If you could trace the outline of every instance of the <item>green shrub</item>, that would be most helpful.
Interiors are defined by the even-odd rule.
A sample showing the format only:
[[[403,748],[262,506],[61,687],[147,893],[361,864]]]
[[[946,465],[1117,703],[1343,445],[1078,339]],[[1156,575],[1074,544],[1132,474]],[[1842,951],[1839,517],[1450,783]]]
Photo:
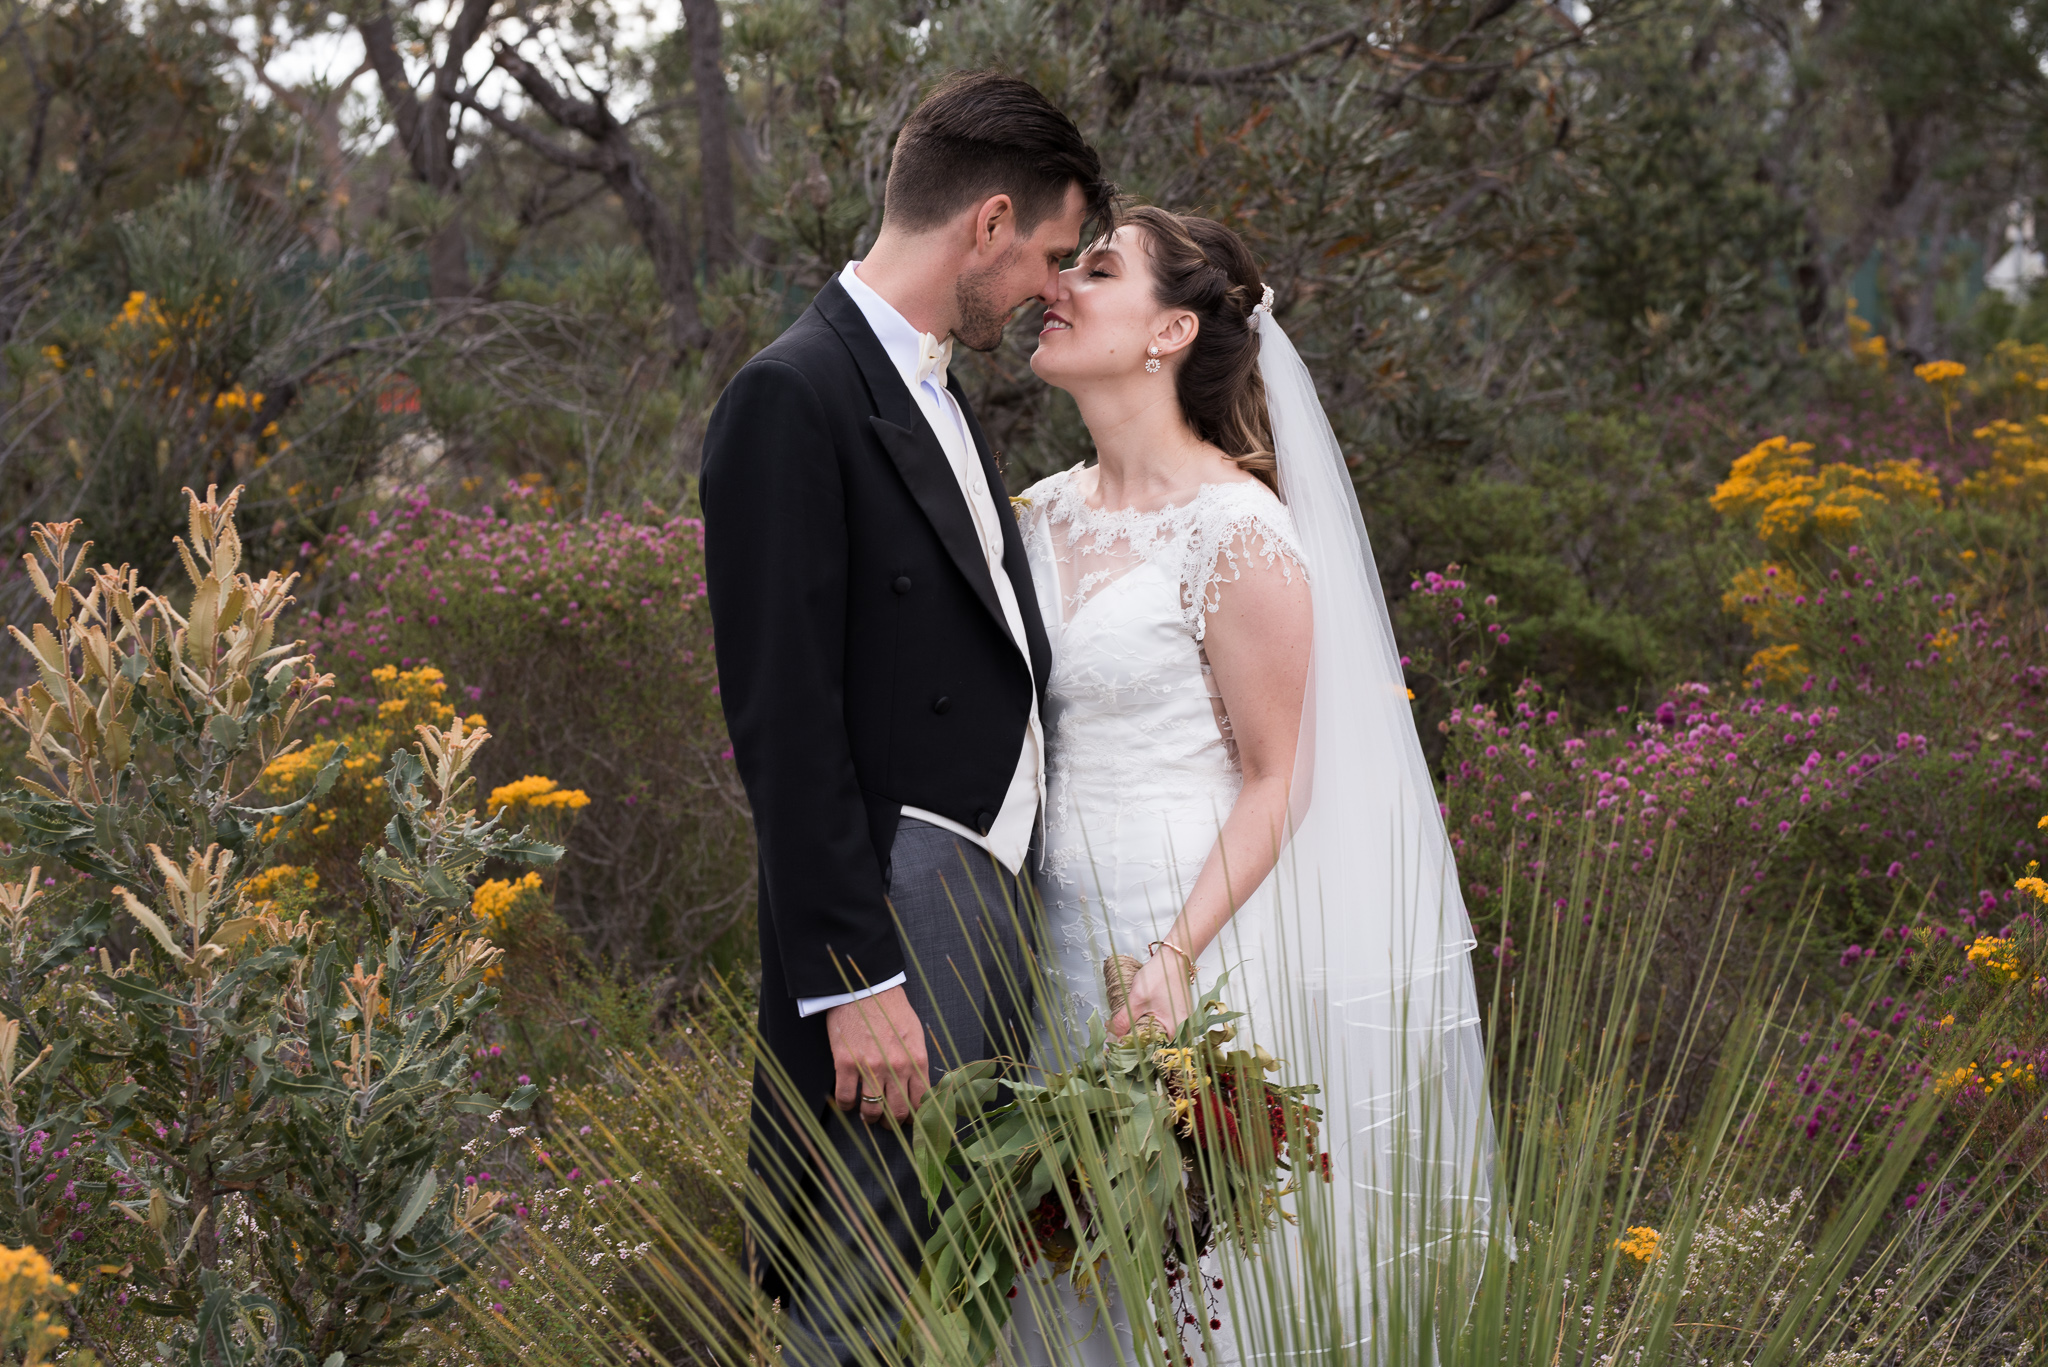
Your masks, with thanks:
[[[117,1278],[92,1284],[85,1313],[113,1341],[141,1334],[138,1312],[169,1322],[154,1333],[191,1362],[303,1367],[332,1359],[391,1362],[409,1329],[447,1306],[445,1285],[460,1280],[506,1226],[495,1195],[464,1185],[455,1136],[461,1116],[525,1108],[533,1088],[502,1100],[470,1089],[466,1061],[473,1026],[496,997],[484,979],[500,952],[476,931],[469,881],[490,860],[549,863],[560,850],[477,818],[467,771],[487,733],[423,726],[418,750],[397,752],[383,776],[391,820],[361,861],[366,935],[349,938],[291,904],[307,887],[261,876],[265,827],[297,816],[331,789],[347,758],[337,751],[283,804],[250,801],[328,685],[298,643],[277,638],[290,580],[242,573],[234,494],[218,502],[188,496],[190,541],[177,544],[192,585],[183,613],[130,570],[86,570],[75,524],[37,528],[32,574],[52,621],[13,635],[30,652],[39,680],[4,706],[26,735],[33,768],[4,799],[15,831],[9,863],[67,864],[75,874],[33,916],[34,874],[0,894],[8,915],[0,1013],[40,1068],[26,1089],[13,1077],[0,1121],[0,1241],[42,1240],[82,1213],[102,1217],[95,1231],[80,1225],[51,1251],[61,1261],[110,1247]],[[87,1158],[52,1210],[49,1175]]]

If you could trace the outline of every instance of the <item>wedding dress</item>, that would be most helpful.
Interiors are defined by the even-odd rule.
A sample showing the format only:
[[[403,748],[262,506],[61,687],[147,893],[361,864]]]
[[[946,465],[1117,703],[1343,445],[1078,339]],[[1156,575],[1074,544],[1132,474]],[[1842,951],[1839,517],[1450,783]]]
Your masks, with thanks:
[[[1207,616],[1229,584],[1250,574],[1302,578],[1302,557],[1288,510],[1264,484],[1250,481],[1203,485],[1188,502],[1152,511],[1091,509],[1085,500],[1079,466],[1035,484],[1021,499],[1025,546],[1054,651],[1047,687],[1048,781],[1040,891],[1044,901],[1049,987],[1059,995],[1044,1014],[1067,1038],[1041,1044],[1041,1055],[1072,1057],[1094,1015],[1108,1016],[1100,965],[1113,953],[1142,959],[1178,916],[1243,785],[1230,725],[1203,652]],[[1062,1313],[1043,1322],[1020,1302],[1018,1341],[1023,1362],[1101,1367],[1134,1361],[1119,1306],[1107,1308],[1114,1330],[1099,1325],[1096,1305],[1079,1301],[1062,1285],[1052,1298]],[[1233,935],[1211,944],[1197,962],[1202,982],[1214,982]]]
[[[1333,1181],[1305,1183],[1292,1202],[1302,1221],[1277,1231],[1257,1259],[1213,1255],[1200,1283],[1225,1321],[1213,1358],[1189,1344],[1198,1367],[1244,1362],[1360,1364],[1430,1359],[1389,1329],[1390,1320],[1433,1323],[1467,1297],[1442,1276],[1466,1285],[1490,1227],[1493,1130],[1469,950],[1474,946],[1437,800],[1419,747],[1394,639],[1349,473],[1300,357],[1262,306],[1261,355],[1283,497],[1251,480],[1205,485],[1183,504],[1150,511],[1088,507],[1080,465],[1038,483],[1019,500],[1024,539],[1053,651],[1046,691],[1048,781],[1041,888],[1050,983],[1041,1064],[1072,1057],[1105,1007],[1101,963],[1111,953],[1142,959],[1178,916],[1243,785],[1228,718],[1204,656],[1205,621],[1234,583],[1250,575],[1301,576],[1312,595],[1314,642],[1285,841],[1274,871],[1196,962],[1202,988],[1228,969],[1223,998],[1246,1015],[1239,1029],[1286,1061],[1285,1080],[1318,1083]],[[1018,1300],[1003,1361],[1052,1367],[1111,1367],[1140,1361],[1117,1295],[1079,1300],[1064,1279]]]

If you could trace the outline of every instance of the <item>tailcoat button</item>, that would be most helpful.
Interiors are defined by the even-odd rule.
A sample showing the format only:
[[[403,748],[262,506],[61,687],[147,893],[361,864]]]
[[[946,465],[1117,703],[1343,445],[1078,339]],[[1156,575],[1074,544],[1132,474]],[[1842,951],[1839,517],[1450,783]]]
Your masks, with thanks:
[[[892,587],[895,593],[899,595],[907,594],[912,589],[912,580],[907,576],[900,576],[893,581]]]
[[[932,709],[935,713],[943,715],[949,711],[952,704],[950,697],[942,695],[935,699],[932,705]]]
[[[979,833],[986,835],[993,825],[993,815],[986,811],[982,811],[977,814],[976,822]]]

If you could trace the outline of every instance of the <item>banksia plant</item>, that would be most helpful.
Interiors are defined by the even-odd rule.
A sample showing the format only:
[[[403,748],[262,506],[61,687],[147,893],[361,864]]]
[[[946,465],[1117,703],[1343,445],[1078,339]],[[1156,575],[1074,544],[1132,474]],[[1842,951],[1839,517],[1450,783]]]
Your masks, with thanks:
[[[90,1154],[95,1179],[67,1184],[80,1202],[112,1215],[124,1282],[183,1362],[319,1365],[390,1360],[406,1330],[437,1309],[504,1226],[493,1201],[463,1184],[456,1130],[464,1114],[523,1108],[532,1097],[472,1094],[464,1062],[472,1026],[496,998],[484,979],[495,955],[471,909],[471,883],[489,860],[548,864],[561,851],[478,815],[468,769],[487,732],[420,726],[416,748],[395,753],[384,776],[394,814],[381,845],[365,852],[368,936],[344,945],[330,924],[249,897],[264,860],[260,830],[294,818],[332,785],[346,752],[330,756],[294,793],[257,799],[262,772],[299,745],[293,731],[329,685],[299,642],[279,639],[292,578],[243,571],[235,502],[188,494],[188,536],[175,544],[191,588],[182,610],[126,567],[89,569],[76,524],[37,527],[29,569],[51,620],[12,634],[32,658],[38,680],[0,708],[25,734],[29,767],[5,799],[18,862],[68,866],[77,877],[40,900],[39,869],[0,890],[0,1051],[8,1054],[0,1142],[13,1194],[47,1185],[33,1165],[54,1149]],[[49,1228],[35,1197],[0,1197],[0,1240],[30,1242]]]

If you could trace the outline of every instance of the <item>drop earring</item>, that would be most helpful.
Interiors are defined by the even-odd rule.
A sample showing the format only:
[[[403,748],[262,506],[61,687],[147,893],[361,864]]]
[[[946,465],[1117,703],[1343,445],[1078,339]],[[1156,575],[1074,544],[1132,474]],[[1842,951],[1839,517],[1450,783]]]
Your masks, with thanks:
[[[1148,373],[1158,373],[1161,367],[1161,363],[1158,358],[1158,347],[1154,345],[1148,348],[1151,359],[1146,360],[1145,369]]]

